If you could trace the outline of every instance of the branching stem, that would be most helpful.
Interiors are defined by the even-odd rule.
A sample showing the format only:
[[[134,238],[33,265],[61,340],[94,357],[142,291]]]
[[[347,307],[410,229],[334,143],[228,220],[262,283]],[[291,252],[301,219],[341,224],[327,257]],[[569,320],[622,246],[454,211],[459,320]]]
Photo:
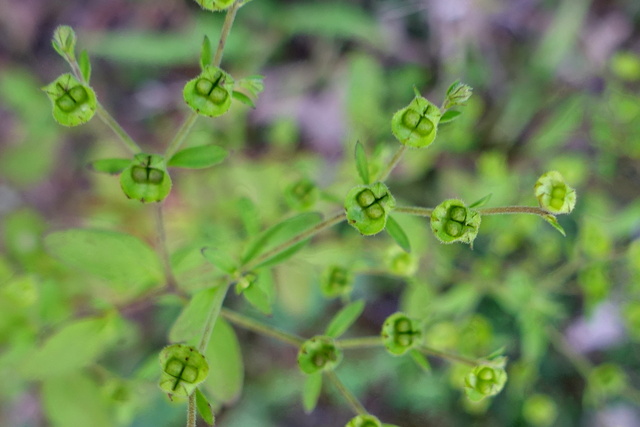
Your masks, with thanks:
[[[204,354],[210,340],[212,332],[222,307],[226,294],[232,283],[230,282],[219,286],[214,295],[203,332],[200,342],[198,346],[198,351],[203,354]]]
[[[417,349],[425,354],[430,355],[449,360],[465,364],[473,367],[478,366],[479,362],[473,359],[468,358],[455,354],[449,353],[431,348],[426,346],[422,346]]]
[[[383,343],[380,336],[372,336],[370,337],[366,337],[352,338],[337,340],[336,343],[340,348],[345,349],[355,349],[366,348],[379,347],[383,345]]]
[[[384,182],[402,158],[404,154],[407,149],[407,145],[401,145],[399,149],[396,152],[387,166],[381,173],[376,181]]]
[[[188,400],[187,423],[187,427],[196,427],[196,395],[195,391],[190,395],[189,396]]]
[[[367,415],[368,413],[364,407],[359,401],[356,396],[351,393],[333,371],[326,371],[325,374],[326,376],[338,390],[342,395],[357,415]]]
[[[550,213],[543,209],[538,207],[528,206],[506,206],[504,207],[486,208],[478,209],[478,212],[482,215],[489,215],[512,214],[532,214],[537,215],[542,217],[550,215]]]
[[[304,339],[296,335],[284,332],[265,324],[261,323],[243,315],[228,309],[222,307],[221,314],[224,318],[240,327],[244,328],[263,335],[271,337],[295,347],[299,347],[304,343]]]
[[[156,219],[156,226],[159,242],[158,242],[164,269],[167,290],[172,291],[176,289],[177,283],[172,271],[166,239],[166,235],[164,223],[163,210],[164,204],[160,203],[155,207]]]
[[[417,207],[399,207],[393,208],[393,212],[402,213],[408,214],[416,216],[430,217],[433,210],[432,208]]]

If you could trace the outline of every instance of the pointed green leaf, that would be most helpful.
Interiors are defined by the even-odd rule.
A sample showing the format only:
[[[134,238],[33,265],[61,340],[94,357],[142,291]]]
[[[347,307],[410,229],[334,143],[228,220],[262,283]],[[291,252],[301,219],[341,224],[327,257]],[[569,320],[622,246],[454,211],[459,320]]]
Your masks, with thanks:
[[[234,402],[239,396],[242,389],[244,376],[244,368],[242,355],[240,351],[240,346],[235,332],[231,326],[223,319],[219,317],[217,320],[208,346],[205,355],[210,367],[209,375],[203,384],[204,388],[213,399],[224,404]]]
[[[236,82],[236,85],[241,88],[248,92],[251,96],[256,97],[264,90],[264,85],[263,81],[265,76],[257,75],[254,76],[250,76],[242,79]]]
[[[325,335],[333,338],[337,338],[343,334],[357,319],[361,314],[365,306],[364,300],[359,300],[351,303],[340,310],[332,319],[327,328]]]
[[[355,157],[357,170],[360,177],[364,184],[367,185],[370,183],[369,171],[367,157],[363,145],[358,141],[355,147]]]
[[[491,199],[492,195],[492,193],[490,193],[478,200],[468,206],[470,209],[477,208],[479,208],[483,206]]]
[[[237,262],[231,257],[229,253],[221,249],[208,247],[201,248],[201,252],[205,259],[215,266],[215,267],[228,274],[234,273],[237,269]]]
[[[439,123],[442,124],[446,123],[451,122],[456,119],[460,114],[461,116],[461,112],[454,110],[446,110],[448,111],[444,112],[440,119]]]
[[[82,50],[82,51],[78,59],[79,67],[84,80],[88,84],[90,80],[92,70],[90,60],[88,54],[86,50]]]
[[[223,161],[228,156],[228,151],[221,147],[214,145],[204,145],[185,149],[178,152],[169,160],[168,165],[170,167],[174,167],[194,169],[198,169],[210,167]]]
[[[418,351],[414,349],[409,351],[409,353],[416,364],[426,373],[431,373],[431,366],[428,360],[423,354]]]
[[[322,372],[317,372],[317,373],[306,375],[303,389],[303,393],[302,397],[304,409],[307,414],[311,413],[315,408],[317,404],[321,391],[322,387]]]
[[[411,250],[410,242],[408,237],[400,225],[394,220],[392,216],[389,216],[385,228],[388,233],[396,242],[402,249],[409,253]]]
[[[215,418],[213,412],[212,406],[208,401],[206,397],[200,390],[201,389],[196,389],[195,394],[196,392],[196,405],[198,412],[203,420],[209,425],[213,426],[215,422]]]
[[[233,98],[237,100],[250,107],[255,109],[255,103],[246,95],[241,92],[237,91],[233,91],[232,94]]]
[[[243,197],[237,200],[237,213],[238,211],[248,237],[252,237],[256,235],[260,232],[261,222],[260,210],[253,201],[247,197]]]
[[[164,272],[159,257],[148,245],[137,238],[128,234],[113,231],[90,229],[70,229],[50,234],[45,238],[45,247],[53,257],[74,268],[110,281],[110,287],[121,294],[132,295],[164,282]]]
[[[208,65],[211,65],[212,58],[212,54],[211,45],[209,38],[205,35],[202,45],[200,57],[200,64],[203,71]]]
[[[557,230],[564,236],[566,237],[566,233],[562,226],[559,224],[557,219],[555,215],[550,214],[546,214],[541,217]]]
[[[263,269],[250,286],[244,290],[243,295],[251,305],[266,315],[272,315],[272,308],[274,292],[274,284],[270,269]]]
[[[303,213],[283,221],[271,227],[259,235],[248,247],[241,263],[246,264],[250,261],[259,256],[267,253],[282,244],[288,241],[317,224],[322,220],[322,214],[312,212],[308,213]],[[292,255],[304,246],[308,241],[307,239],[281,251],[275,252],[261,263],[263,267],[267,261],[271,261],[276,257],[278,262],[283,261],[282,253],[286,259]]]
[[[446,96],[450,95],[453,91],[455,89],[461,85],[459,84],[461,84],[459,79],[457,79],[449,86],[446,92]]]
[[[184,342],[191,344],[197,344],[197,340],[200,336],[210,310],[216,299],[221,297],[224,290],[222,286],[205,289],[195,293],[172,326],[169,332],[169,341],[173,343]]]
[[[133,162],[129,159],[100,159],[89,163],[87,166],[90,170],[95,172],[104,173],[115,175],[119,174]]]

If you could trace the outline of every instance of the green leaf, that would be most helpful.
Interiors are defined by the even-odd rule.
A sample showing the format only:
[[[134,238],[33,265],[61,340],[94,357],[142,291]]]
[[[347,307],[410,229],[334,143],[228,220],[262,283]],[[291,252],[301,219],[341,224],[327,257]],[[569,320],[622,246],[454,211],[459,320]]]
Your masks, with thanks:
[[[489,193],[489,194],[476,201],[468,206],[470,209],[475,208],[479,208],[485,205],[491,199],[492,195],[492,193]]]
[[[208,401],[205,395],[197,388],[195,392],[196,394],[196,405],[198,412],[203,420],[209,425],[213,426],[215,422],[215,419],[211,405]]]
[[[260,210],[250,198],[246,197],[243,197],[237,200],[237,211],[239,214],[245,229],[247,236],[250,237],[257,235],[260,231],[261,226],[260,215]]]
[[[461,85],[459,84],[461,84],[459,79],[457,79],[449,86],[446,92],[446,96],[450,95],[453,91],[455,89]]]
[[[244,370],[242,355],[240,351],[240,346],[235,332],[224,319],[218,317],[208,346],[205,355],[210,367],[209,375],[203,384],[204,388],[213,399],[225,404],[234,402],[239,396],[243,386]]]
[[[237,269],[237,262],[231,257],[227,251],[222,250],[215,248],[207,247],[201,248],[201,252],[205,259],[215,266],[215,267],[228,274],[234,273]]]
[[[266,253],[312,227],[322,220],[322,215],[318,213],[309,212],[311,213],[303,213],[283,221],[271,227],[259,235],[249,246],[246,250],[241,264],[245,265],[250,261],[261,255]],[[264,266],[270,261],[269,265],[283,260],[291,256],[303,247],[307,243],[309,238],[284,250],[272,254],[259,265]]]
[[[251,305],[266,315],[272,314],[272,309],[274,289],[274,285],[272,276],[270,270],[266,269],[261,271],[255,280],[251,283],[249,287],[244,290],[243,295]]]
[[[53,257],[74,268],[110,281],[115,291],[129,295],[135,294],[164,282],[164,274],[161,262],[156,253],[148,245],[137,238],[128,234],[113,231],[90,229],[71,229],[50,234],[45,239],[45,247]]]
[[[542,215],[542,218],[562,234],[562,235],[566,237],[566,233],[562,226],[559,223],[555,215],[549,214],[544,214],[546,215]]]
[[[388,233],[396,242],[402,249],[409,253],[411,252],[410,242],[408,237],[400,225],[390,215],[387,220],[386,228],[385,228]]]
[[[343,334],[357,319],[361,314],[365,306],[364,300],[359,300],[351,303],[341,309],[333,318],[327,327],[325,335],[333,338],[337,338]]]
[[[212,54],[211,45],[209,38],[205,35],[203,40],[200,57],[200,64],[203,71],[208,65],[211,65],[212,58]]]
[[[178,152],[169,160],[168,165],[170,167],[174,167],[194,169],[198,169],[210,167],[223,161],[228,156],[228,151],[221,147],[214,145],[204,145],[185,149]]]
[[[195,293],[172,326],[169,332],[169,341],[173,343],[184,342],[191,344],[197,344],[197,340],[201,334],[211,307],[215,299],[223,290],[223,286],[213,287],[214,288],[205,289]]]
[[[355,147],[355,157],[357,170],[360,177],[364,184],[367,185],[370,183],[369,171],[367,157],[363,145],[358,141]]]
[[[78,60],[80,70],[84,80],[87,83],[89,83],[91,75],[92,70],[90,60],[88,54],[86,50],[82,50]]]
[[[133,162],[129,159],[100,159],[89,163],[87,166],[90,170],[95,172],[104,173],[115,175],[119,174]]]
[[[32,379],[45,379],[55,377],[64,377],[93,363],[112,345],[117,337],[116,316],[111,316],[75,320],[65,325],[48,337],[45,342],[25,359],[19,371],[26,377]]]
[[[302,397],[304,410],[308,414],[312,412],[315,408],[317,404],[322,388],[322,372],[317,372],[306,376],[303,389],[303,393]]]
[[[417,365],[426,373],[431,373],[432,369],[430,364],[427,358],[421,353],[417,350],[413,349],[409,353],[412,358]]]
[[[439,123],[441,124],[451,122],[457,118],[461,113],[460,111],[452,110],[446,110],[448,111],[444,112],[440,119]]]
[[[246,95],[238,91],[233,90],[232,94],[233,98],[237,100],[250,107],[255,109],[255,103]]]

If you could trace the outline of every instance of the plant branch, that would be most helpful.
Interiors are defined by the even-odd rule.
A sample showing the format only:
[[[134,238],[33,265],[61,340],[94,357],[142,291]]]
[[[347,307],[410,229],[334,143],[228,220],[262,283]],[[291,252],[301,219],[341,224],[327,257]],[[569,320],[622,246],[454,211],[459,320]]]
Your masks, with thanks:
[[[469,366],[476,367],[479,363],[478,361],[455,354],[449,353],[431,348],[426,346],[421,346],[416,348],[423,353],[429,355],[435,356],[452,361],[458,362]]]
[[[196,427],[196,393],[195,391],[190,395],[189,396],[188,400],[187,423],[187,427]]]
[[[364,407],[359,401],[356,396],[351,393],[339,379],[336,374],[332,371],[326,371],[324,372],[327,377],[339,391],[357,415],[367,415],[368,413]]]
[[[169,253],[166,240],[166,235],[163,216],[163,203],[158,203],[155,210],[156,216],[156,228],[159,242],[158,242],[160,251],[168,290],[173,292],[177,287],[177,282],[173,274],[170,261]]]
[[[512,214],[532,214],[537,215],[543,217],[550,215],[550,213],[543,209],[538,207],[528,206],[504,206],[506,207],[484,208],[476,210],[482,215],[489,215]]]
[[[405,207],[402,206],[394,208],[392,212],[410,214],[410,215],[426,217],[430,217],[433,211],[433,208],[415,207]]]
[[[284,332],[254,320],[248,317],[228,309],[222,307],[221,314],[224,318],[240,327],[247,329],[260,334],[274,338],[278,340],[296,347],[300,347],[304,343],[304,339],[296,335]]]
[[[376,181],[384,182],[388,177],[392,171],[400,161],[404,154],[407,149],[407,145],[401,145],[392,158],[390,162],[387,166],[381,173]]]
[[[218,317],[227,292],[233,282],[229,282],[219,286],[215,294],[211,303],[211,307],[207,317],[207,319],[200,342],[198,346],[198,351],[203,354],[204,354],[211,337],[212,332]]]
[[[336,343],[340,348],[345,349],[352,349],[365,348],[378,347],[383,345],[383,343],[380,336],[372,336],[370,337],[364,337],[345,339],[337,340]]]

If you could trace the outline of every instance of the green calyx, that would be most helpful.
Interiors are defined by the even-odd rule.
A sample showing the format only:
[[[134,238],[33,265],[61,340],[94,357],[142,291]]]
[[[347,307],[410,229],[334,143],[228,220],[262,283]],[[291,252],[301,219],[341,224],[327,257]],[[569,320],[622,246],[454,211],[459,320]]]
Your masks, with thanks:
[[[343,356],[342,351],[336,346],[335,342],[331,337],[325,336],[316,336],[303,343],[299,350],[297,359],[300,369],[307,374],[312,374],[323,370],[327,371],[332,370],[339,364]]]
[[[421,343],[422,333],[417,322],[403,313],[397,312],[388,317],[385,321],[382,327],[381,336],[386,349],[392,354],[397,356],[402,355]]]
[[[372,415],[366,414],[368,415],[359,415],[351,419],[344,427],[381,427],[382,425],[379,419]]]
[[[384,183],[378,182],[371,185],[360,185],[353,188],[348,192],[345,201],[345,209],[348,222],[359,231],[362,235],[373,235],[378,233],[384,229],[386,224],[389,212],[394,208],[396,204],[395,200]]]
[[[442,114],[439,108],[425,98],[417,95],[408,106],[396,112],[392,119],[392,132],[401,144],[411,147],[418,148],[423,148],[429,146],[435,139],[437,132],[438,123]]]
[[[455,199],[451,199],[443,202],[434,209],[431,215],[431,228],[437,238],[443,243],[448,243],[459,242],[471,244],[478,234],[481,218],[478,212],[468,208],[462,201]]]
[[[159,202],[167,197],[171,189],[172,184],[171,179],[167,171],[165,162],[163,157],[159,155],[143,153],[140,153],[135,155],[131,164],[121,172],[120,183],[125,195],[129,198],[145,202]]]
[[[534,187],[535,196],[538,200],[540,207],[553,214],[564,214],[569,213],[574,209],[576,201],[576,194],[575,190],[566,184],[562,175],[556,171],[551,171],[542,175],[537,181]]]
[[[285,194],[285,198],[287,202],[293,209],[300,210],[309,210],[314,206],[319,197],[319,191],[314,182],[307,178],[303,178],[295,182],[286,189]]]
[[[195,348],[190,346],[179,344],[175,344],[164,348],[161,352],[159,358],[162,371],[159,386],[166,393],[177,396],[186,397],[192,394],[196,387],[206,379],[209,371],[209,366],[204,356]]]
[[[232,94],[234,85],[234,80],[230,75],[218,67],[206,66],[201,74],[187,83],[184,88],[183,92],[183,96],[186,102],[193,110],[199,114],[211,117],[217,117],[227,112],[231,105]]]
[[[67,73],[60,76],[54,81],[43,88],[51,101],[53,106],[53,115],[56,121],[62,125],[67,126],[76,126],[85,123],[91,119],[95,113],[97,106],[97,100],[94,91],[88,86],[81,84],[71,73]]]
[[[213,11],[222,11],[228,9],[236,0],[195,0],[197,4],[199,4],[203,9]]]
[[[507,375],[502,363],[497,365],[477,365],[465,378],[465,392],[468,398],[472,401],[479,401],[487,397],[497,395],[503,388],[507,380]]]
[[[341,266],[329,266],[323,273],[321,279],[321,290],[324,296],[328,298],[333,298],[344,295],[349,294],[353,287],[353,275],[351,271]]]

